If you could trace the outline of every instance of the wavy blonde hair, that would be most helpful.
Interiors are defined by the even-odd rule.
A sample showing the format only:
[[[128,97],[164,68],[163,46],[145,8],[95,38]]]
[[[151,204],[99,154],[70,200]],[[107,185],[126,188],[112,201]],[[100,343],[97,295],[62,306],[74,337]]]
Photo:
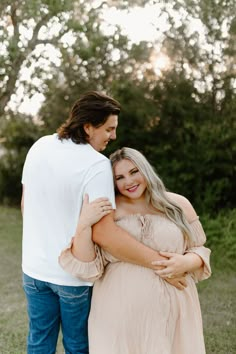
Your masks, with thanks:
[[[116,163],[124,159],[130,160],[138,169],[145,179],[147,186],[145,194],[146,202],[150,205],[156,210],[162,212],[173,222],[180,228],[183,233],[184,237],[191,239],[192,237],[190,228],[188,223],[184,215],[183,210],[179,206],[169,199],[166,193],[167,191],[164,184],[151,165],[147,160],[142,153],[134,149],[126,147],[122,147],[124,148],[119,149],[110,155],[110,158],[113,169]]]

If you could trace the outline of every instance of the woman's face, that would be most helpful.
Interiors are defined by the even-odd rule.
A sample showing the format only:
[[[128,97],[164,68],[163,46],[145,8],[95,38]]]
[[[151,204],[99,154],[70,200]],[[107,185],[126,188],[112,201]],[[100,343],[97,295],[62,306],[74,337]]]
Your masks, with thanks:
[[[122,159],[124,160],[119,161],[115,164],[113,169],[116,186],[119,193],[125,196],[130,199],[138,199],[144,197],[144,193],[147,187],[146,181],[143,176],[139,171],[137,167],[131,161],[127,159]]]

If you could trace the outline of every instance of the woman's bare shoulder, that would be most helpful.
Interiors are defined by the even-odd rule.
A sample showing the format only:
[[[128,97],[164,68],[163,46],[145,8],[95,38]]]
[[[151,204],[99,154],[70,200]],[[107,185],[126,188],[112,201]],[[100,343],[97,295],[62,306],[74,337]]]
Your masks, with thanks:
[[[192,222],[194,220],[198,217],[192,205],[189,200],[185,197],[179,194],[170,192],[167,192],[167,197],[176,204],[182,209],[188,222]]]
[[[118,195],[116,197],[116,207],[114,215],[115,220],[116,220],[126,215],[127,215],[126,204],[123,199],[122,196]]]

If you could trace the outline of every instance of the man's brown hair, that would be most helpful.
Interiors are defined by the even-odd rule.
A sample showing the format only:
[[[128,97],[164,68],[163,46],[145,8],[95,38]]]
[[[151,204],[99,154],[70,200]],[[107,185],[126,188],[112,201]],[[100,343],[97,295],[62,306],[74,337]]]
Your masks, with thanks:
[[[72,107],[68,119],[58,128],[57,132],[60,139],[67,139],[71,138],[73,142],[78,143],[87,143],[87,135],[84,129],[84,124],[89,123],[96,127],[103,125],[111,114],[119,115],[121,107],[119,102],[107,95],[96,91],[89,91],[81,96],[81,98],[76,101]]]

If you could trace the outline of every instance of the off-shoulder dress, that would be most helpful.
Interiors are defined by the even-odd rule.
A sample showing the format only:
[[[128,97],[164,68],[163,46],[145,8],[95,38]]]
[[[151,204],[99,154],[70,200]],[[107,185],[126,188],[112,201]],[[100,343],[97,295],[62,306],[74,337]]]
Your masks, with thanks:
[[[136,265],[120,261],[96,246],[96,259],[92,262],[81,262],[72,255],[70,247],[66,248],[59,257],[59,262],[65,270],[80,278],[95,281],[94,285],[91,308],[89,319],[89,354],[205,354],[205,350],[201,312],[199,300],[196,286],[196,282],[208,278],[211,273],[209,261],[210,250],[203,246],[206,240],[205,234],[198,218],[190,224],[193,238],[191,242],[185,239],[180,229],[163,214],[148,215],[132,214],[120,218],[115,222],[121,227],[126,230],[138,240],[148,246],[160,251],[174,252],[182,254],[192,252],[198,254],[203,260],[204,264],[201,269],[186,276],[188,286],[182,291],[177,289],[155,274],[153,270]]]

